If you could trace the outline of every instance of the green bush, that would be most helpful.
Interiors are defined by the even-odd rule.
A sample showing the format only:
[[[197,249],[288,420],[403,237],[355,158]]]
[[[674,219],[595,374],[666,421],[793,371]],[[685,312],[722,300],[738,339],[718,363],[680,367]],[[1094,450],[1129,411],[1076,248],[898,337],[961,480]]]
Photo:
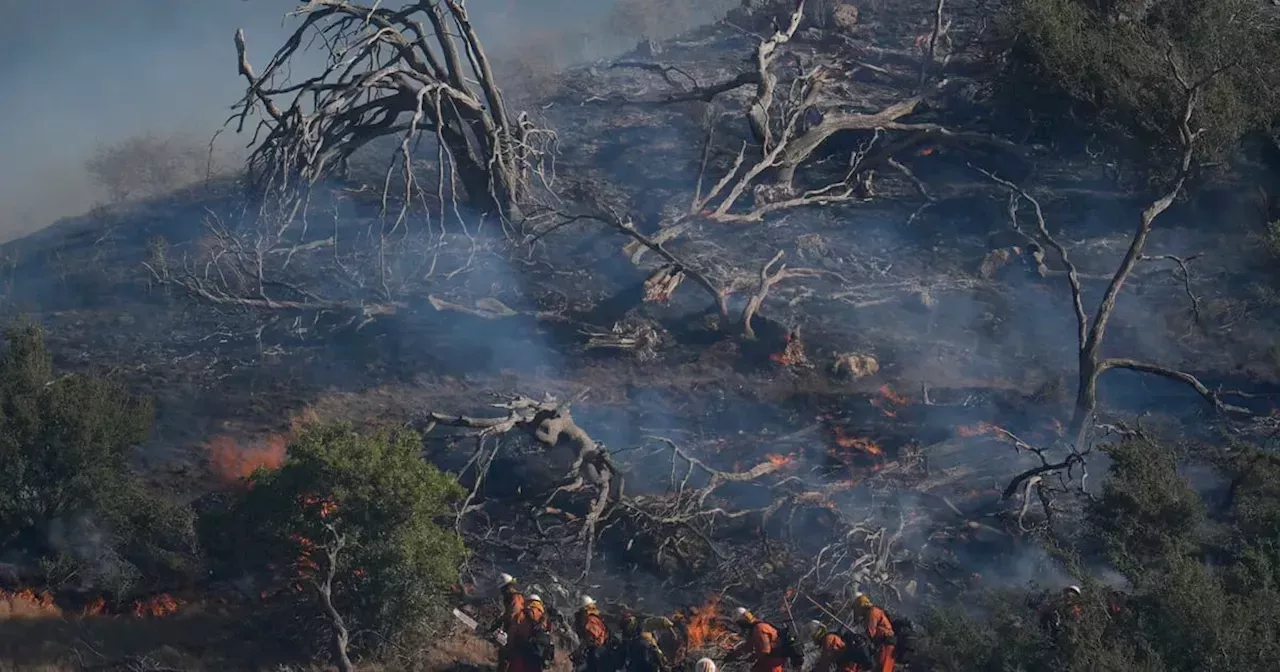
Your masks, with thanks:
[[[454,478],[421,459],[421,438],[410,430],[389,430],[363,435],[347,424],[324,424],[308,427],[290,444],[285,463],[276,471],[259,470],[250,479],[246,490],[202,519],[202,537],[225,570],[274,575],[285,599],[277,602],[304,626],[286,634],[308,648],[327,641],[328,623],[318,618],[321,604],[314,580],[324,575],[329,565],[322,548],[341,535],[345,541],[334,566],[333,602],[352,634],[352,651],[378,654],[390,646],[429,635],[437,624],[466,552],[460,536],[437,522],[464,493]],[[271,617],[276,624],[291,621],[277,613]]]
[[[1216,162],[1224,158],[1248,131],[1274,127],[1280,98],[1280,39],[1275,18],[1258,0],[1009,0],[994,25],[988,53],[1000,66],[994,93],[1004,109],[1025,124],[1028,111],[1057,138],[1066,127],[1101,136],[1098,145],[1116,144],[1150,166],[1168,166],[1178,148],[1177,130],[1183,107],[1183,90],[1167,60],[1171,56],[1191,82],[1225,66],[1232,65],[1206,88],[1195,123],[1205,129],[1199,148],[1201,161]]]
[[[1086,536],[1098,544],[1091,560],[1111,559],[1130,585],[1123,594],[1084,580],[1080,614],[1058,631],[1040,625],[1038,608],[1042,601],[1036,594],[981,594],[965,596],[964,607],[936,611],[927,618],[919,669],[1048,672],[1156,670],[1246,672],[1274,669],[1280,653],[1280,594],[1277,590],[1277,539],[1280,532],[1280,459],[1239,446],[1199,458],[1147,440],[1132,440],[1107,448],[1114,461],[1100,497],[1089,507]],[[1231,483],[1229,501],[1210,507],[1179,473],[1179,462],[1213,463]]]
[[[190,572],[195,549],[191,510],[168,502],[146,488],[128,466],[133,450],[149,433],[153,416],[151,406],[114,382],[78,375],[60,375],[55,372],[39,326],[25,325],[7,331],[7,350],[0,359],[0,498],[0,547],[25,551],[41,563],[49,587],[107,591],[118,597],[138,588],[142,579],[159,584]]]

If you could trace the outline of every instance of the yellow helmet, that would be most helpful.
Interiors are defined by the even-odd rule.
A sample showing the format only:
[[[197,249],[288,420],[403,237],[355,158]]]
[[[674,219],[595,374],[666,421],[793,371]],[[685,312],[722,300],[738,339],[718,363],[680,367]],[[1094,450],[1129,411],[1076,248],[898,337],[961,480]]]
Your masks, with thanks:
[[[853,605],[856,607],[862,609],[870,608],[872,605],[871,599],[865,594],[858,594]]]

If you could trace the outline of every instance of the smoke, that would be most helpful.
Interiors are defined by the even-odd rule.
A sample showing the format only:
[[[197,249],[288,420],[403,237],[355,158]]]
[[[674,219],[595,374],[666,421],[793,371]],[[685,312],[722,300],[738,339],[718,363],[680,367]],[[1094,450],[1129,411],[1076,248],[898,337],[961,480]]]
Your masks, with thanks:
[[[85,163],[102,149],[141,135],[182,139],[185,145],[206,145],[230,114],[230,106],[244,90],[237,71],[232,37],[237,27],[245,29],[251,62],[263,64],[290,33],[294,22],[283,17],[300,4],[290,0],[206,0],[194,3],[158,3],[147,0],[117,0],[106,4],[64,0],[36,2],[2,1],[5,21],[0,23],[0,88],[5,91],[6,123],[0,138],[0,201],[7,205],[0,217],[0,241],[16,238],[105,202],[109,195],[85,170]],[[557,45],[552,61],[560,67],[584,58],[597,58],[634,46],[636,36],[604,35],[612,12],[628,0],[469,0],[472,17],[494,57],[512,56],[511,51],[528,52],[530,35],[541,35]],[[249,139],[226,132],[215,145],[221,153],[234,153]]]
[[[111,535],[88,515],[78,515],[73,517],[56,519],[50,523],[48,531],[48,542],[51,549],[57,554],[59,566],[77,589],[84,590],[99,588],[107,588],[118,594],[123,594],[140,578],[138,569],[119,554],[113,545]]]

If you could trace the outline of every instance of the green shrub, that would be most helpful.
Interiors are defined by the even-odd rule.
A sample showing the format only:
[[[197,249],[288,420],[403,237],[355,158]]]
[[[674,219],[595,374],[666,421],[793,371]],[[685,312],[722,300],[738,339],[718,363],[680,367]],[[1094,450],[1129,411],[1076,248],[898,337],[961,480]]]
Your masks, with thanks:
[[[1111,559],[1129,584],[1124,595],[1086,580],[1079,613],[1057,631],[1039,625],[1040,595],[1003,593],[966,595],[958,607],[936,611],[927,618],[919,669],[1046,672],[1208,670],[1249,672],[1273,669],[1280,654],[1280,594],[1277,590],[1277,538],[1280,528],[1280,459],[1240,445],[1220,452],[1204,447],[1188,453],[1149,440],[1131,440],[1106,448],[1113,462],[1100,497],[1088,509],[1086,536],[1098,544],[1089,560]],[[1179,463],[1214,464],[1231,482],[1229,501],[1211,507],[1178,471]]]
[[[1256,0],[1010,0],[994,24],[988,54],[1001,66],[994,91],[1003,108],[1025,124],[1028,110],[1058,138],[1065,127],[1083,131],[1083,137],[1098,133],[1102,144],[1118,145],[1149,166],[1167,166],[1178,149],[1177,129],[1183,106],[1183,90],[1167,60],[1171,56],[1191,82],[1225,66],[1231,66],[1205,89],[1196,123],[1205,129],[1199,148],[1201,161],[1214,162],[1225,158],[1245,132],[1274,126],[1280,97],[1280,38],[1274,17]]]
[[[0,358],[0,498],[0,547],[20,549],[32,555],[44,567],[45,581],[53,588],[76,587],[88,590],[104,590],[121,597],[145,577],[148,582],[162,583],[190,571],[196,545],[190,509],[169,503],[145,487],[127,464],[136,446],[148,436],[152,421],[152,407],[113,382],[86,376],[56,374],[40,328],[27,324],[7,331],[8,350]]]
[[[316,618],[322,613],[314,579],[323,576],[329,565],[322,548],[341,535],[344,543],[334,566],[333,602],[352,634],[352,651],[377,654],[392,645],[429,635],[437,624],[466,552],[460,536],[437,522],[464,493],[454,478],[420,459],[421,437],[408,430],[389,430],[363,435],[347,424],[324,424],[308,427],[290,444],[285,463],[276,471],[259,470],[249,479],[248,488],[202,520],[202,536],[211,552],[228,570],[274,574],[284,599],[280,607],[295,614],[294,620],[275,614],[272,621],[305,624],[287,635],[308,648],[327,641],[328,623]]]

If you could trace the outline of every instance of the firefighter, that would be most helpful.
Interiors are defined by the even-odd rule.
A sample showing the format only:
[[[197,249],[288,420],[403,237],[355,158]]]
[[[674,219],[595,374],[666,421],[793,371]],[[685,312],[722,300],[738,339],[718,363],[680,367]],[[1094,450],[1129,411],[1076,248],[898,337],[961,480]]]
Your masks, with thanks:
[[[672,664],[677,667],[685,665],[687,660],[689,637],[689,616],[684,608],[680,608],[672,615],[673,628],[672,633],[675,645],[672,660]]]
[[[575,615],[574,629],[580,640],[582,646],[577,653],[575,662],[581,663],[584,672],[607,672],[607,660],[609,633],[607,626],[600,613],[595,600],[589,596],[583,596],[580,609]]]
[[[1081,615],[1082,611],[1081,603],[1082,589],[1076,585],[1070,585],[1062,589],[1056,599],[1047,599],[1041,608],[1040,619],[1041,625],[1055,636],[1061,633],[1069,618],[1073,620]]]
[[[519,627],[520,622],[523,618],[525,609],[525,599],[518,587],[516,580],[512,575],[504,573],[499,576],[499,589],[503,604],[503,611],[490,629],[491,632],[498,633],[496,639],[499,646],[497,672],[507,672],[512,648],[511,636]]]
[[[528,597],[525,603],[522,617],[509,635],[508,645],[511,649],[508,658],[509,671],[514,672],[542,672],[552,664],[554,653],[554,645],[544,604],[537,594]]]
[[[869,597],[864,594],[859,594],[855,600],[854,607],[866,629],[866,635],[871,645],[876,651],[875,661],[872,667],[872,672],[894,672],[896,640],[893,627],[887,615],[883,609],[873,604]]]
[[[643,619],[628,610],[624,610],[622,617],[621,669],[631,672],[665,672],[670,669],[669,662],[660,647],[654,634],[655,630],[674,627],[673,623],[664,617]]]
[[[700,658],[695,665],[694,672],[716,672],[717,668],[714,662],[709,658]]]
[[[848,647],[861,647],[861,642],[847,642],[839,635],[829,630],[824,624],[815,620],[810,623],[810,637],[819,652],[819,656],[810,672],[867,672],[866,664],[870,662],[863,652]]]
[[[747,609],[740,607],[735,610],[734,619],[744,636],[744,641],[730,656],[734,658],[746,657],[752,661],[751,672],[784,672],[788,659],[779,649],[779,634],[776,628],[766,622],[759,620]]]

